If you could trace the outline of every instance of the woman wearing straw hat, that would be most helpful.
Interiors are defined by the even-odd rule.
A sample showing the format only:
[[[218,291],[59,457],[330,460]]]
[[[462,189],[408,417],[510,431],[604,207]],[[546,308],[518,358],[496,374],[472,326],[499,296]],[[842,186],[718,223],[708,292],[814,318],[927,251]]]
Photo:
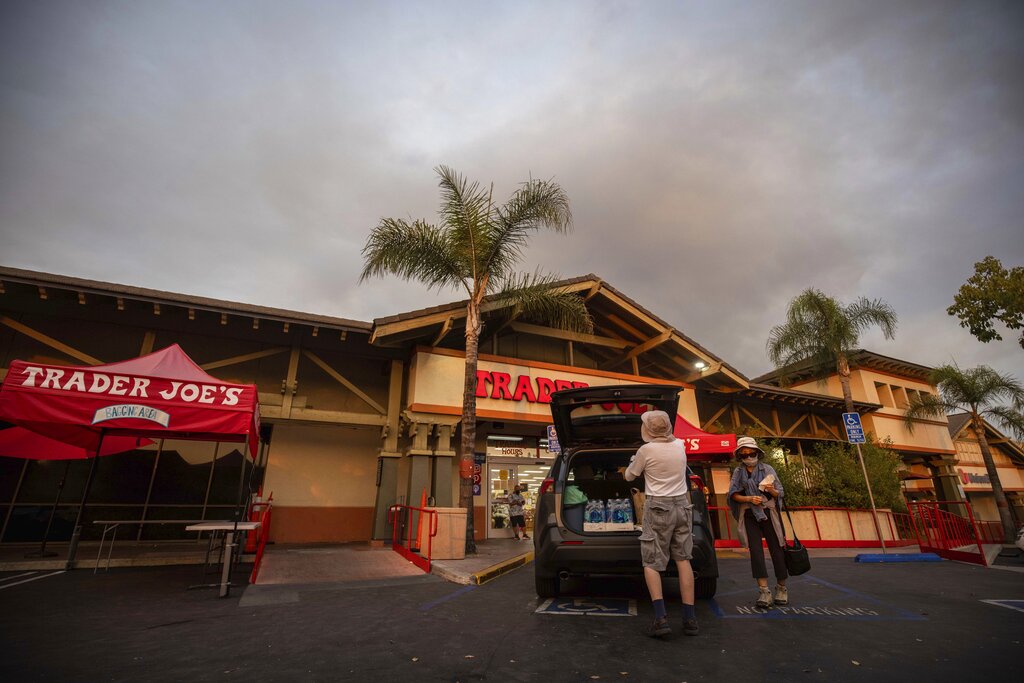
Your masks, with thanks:
[[[784,606],[788,604],[786,581],[788,577],[783,548],[785,538],[777,503],[783,496],[783,487],[774,469],[762,461],[764,453],[751,436],[738,437],[734,455],[742,462],[733,474],[727,497],[729,507],[736,520],[741,544],[749,548],[753,576],[756,580],[759,590],[756,606],[767,609],[775,605]],[[770,554],[777,583],[774,596],[768,587],[767,570],[762,544],[764,538]]]

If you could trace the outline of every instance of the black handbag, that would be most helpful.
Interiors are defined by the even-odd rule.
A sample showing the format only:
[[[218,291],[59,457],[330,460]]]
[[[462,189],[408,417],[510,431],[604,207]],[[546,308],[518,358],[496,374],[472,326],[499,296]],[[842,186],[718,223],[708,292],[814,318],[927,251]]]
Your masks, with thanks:
[[[788,508],[785,511],[791,527],[793,538],[793,542],[788,542],[783,539],[783,547],[785,564],[789,575],[794,576],[800,575],[809,571],[811,567],[807,550],[805,546],[801,543],[796,535],[795,530]],[[785,525],[783,521],[783,532],[785,535]],[[781,498],[779,502],[781,507]]]

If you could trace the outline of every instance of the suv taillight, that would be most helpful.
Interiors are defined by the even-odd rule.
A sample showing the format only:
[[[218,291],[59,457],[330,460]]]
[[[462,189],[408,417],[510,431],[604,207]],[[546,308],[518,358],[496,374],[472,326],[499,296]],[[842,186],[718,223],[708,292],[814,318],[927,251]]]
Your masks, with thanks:
[[[553,486],[554,482],[554,478],[547,478],[543,480],[543,481],[539,490],[539,494],[542,495],[547,492]]]

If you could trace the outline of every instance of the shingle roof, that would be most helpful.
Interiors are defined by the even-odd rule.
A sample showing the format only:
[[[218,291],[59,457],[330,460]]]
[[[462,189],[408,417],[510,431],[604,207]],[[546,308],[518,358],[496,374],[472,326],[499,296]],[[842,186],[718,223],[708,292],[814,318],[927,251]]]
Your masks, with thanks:
[[[72,277],[22,269],[0,266],[0,281],[17,282],[39,286],[50,286],[75,291],[128,298],[221,312],[239,313],[253,317],[300,324],[305,324],[358,332],[369,332],[373,326],[368,322],[223,300]]]

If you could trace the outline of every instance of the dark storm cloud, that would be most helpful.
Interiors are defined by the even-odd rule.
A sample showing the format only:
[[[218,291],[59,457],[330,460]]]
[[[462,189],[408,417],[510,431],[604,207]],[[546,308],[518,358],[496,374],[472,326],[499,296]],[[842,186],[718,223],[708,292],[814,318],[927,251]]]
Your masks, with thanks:
[[[4,4],[0,28],[0,262],[17,266],[368,320],[459,296],[459,292],[437,296],[393,279],[357,286],[361,249],[369,229],[384,215],[434,218],[438,198],[432,166],[447,163],[506,194],[531,174],[560,181],[572,197],[577,229],[571,237],[540,236],[526,262],[569,277],[593,271],[752,376],[767,369],[763,342],[793,296],[812,285],[848,301],[860,295],[889,300],[901,316],[896,342],[866,337],[874,351],[926,364],[984,362],[1024,378],[1024,354],[1012,340],[982,346],[943,312],[977,260],[994,253],[1009,266],[1023,264],[1024,58],[1021,9],[1014,3],[597,3],[477,4],[473,13],[460,4],[216,3],[28,3]]]

